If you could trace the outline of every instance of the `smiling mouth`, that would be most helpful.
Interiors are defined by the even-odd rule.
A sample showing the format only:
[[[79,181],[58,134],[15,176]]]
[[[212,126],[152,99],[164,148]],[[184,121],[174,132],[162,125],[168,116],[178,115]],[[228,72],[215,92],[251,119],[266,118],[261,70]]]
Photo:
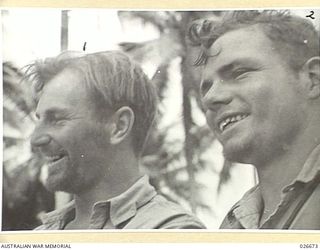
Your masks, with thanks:
[[[50,156],[46,156],[47,165],[50,167],[51,166],[59,162],[65,158],[66,156],[67,155],[62,153],[60,154]]]
[[[243,114],[239,114],[237,115],[232,115],[225,118],[221,121],[220,121],[218,125],[220,132],[222,132],[226,130],[228,128],[232,126],[236,123],[246,118],[249,115]]]

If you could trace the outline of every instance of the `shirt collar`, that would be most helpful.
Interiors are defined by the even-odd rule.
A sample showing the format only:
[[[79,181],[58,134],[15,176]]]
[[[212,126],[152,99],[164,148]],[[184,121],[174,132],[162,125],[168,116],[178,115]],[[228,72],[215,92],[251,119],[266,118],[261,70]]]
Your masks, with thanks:
[[[75,206],[74,201],[73,199],[72,201],[68,203],[62,208],[53,211],[46,214],[42,215],[41,219],[43,224],[44,224],[46,229],[58,229],[56,230],[63,229],[63,228],[67,222],[71,221],[74,217],[74,210]]]
[[[250,228],[252,229],[259,228],[259,224],[262,208],[263,210],[263,202],[260,190],[259,185],[258,185],[248,191],[239,202],[234,205],[228,215],[229,218],[234,217],[239,221],[244,228]],[[301,170],[296,178],[287,186],[283,188],[282,193],[282,199],[278,207],[279,207],[287,193],[291,191],[293,187],[302,183],[307,183],[313,180],[317,175],[320,171],[320,145],[318,145],[312,152],[307,159]]]
[[[109,200],[110,204],[110,219],[114,226],[118,225],[134,216],[139,208],[147,203],[157,194],[153,186],[152,187],[149,183],[148,177],[146,176],[141,177],[137,182],[126,191],[118,196],[115,197]]]
[[[257,228],[259,224],[260,216],[263,206],[262,197],[260,192],[260,188],[258,185],[247,191],[241,200],[233,206],[228,216],[231,217],[235,217],[241,224],[244,228],[253,228],[251,229]]]
[[[286,192],[293,186],[298,182],[305,183],[307,183],[313,180],[320,171],[320,143],[311,153],[307,159],[296,179],[289,185],[283,189],[283,192]]]
[[[96,202],[93,207],[91,217],[92,222],[97,218],[103,216],[109,216],[110,220],[115,227],[136,215],[137,209],[149,202],[153,197],[157,194],[154,188],[149,183],[148,177],[146,175],[142,177],[127,190],[123,193],[115,197],[108,200]],[[76,202],[72,201],[63,208],[54,211],[44,215],[42,218],[43,223],[46,227],[46,229],[63,229],[65,225],[69,222],[74,218],[75,208],[75,203]]]

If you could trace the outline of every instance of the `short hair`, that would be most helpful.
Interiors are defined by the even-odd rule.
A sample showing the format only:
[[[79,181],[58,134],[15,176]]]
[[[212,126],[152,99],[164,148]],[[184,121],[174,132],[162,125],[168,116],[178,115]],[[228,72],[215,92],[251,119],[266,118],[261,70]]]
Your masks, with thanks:
[[[157,95],[155,87],[144,73],[139,65],[122,52],[114,51],[99,52],[91,54],[86,54],[79,52],[65,51],[56,57],[38,60],[28,66],[24,77],[32,81],[32,87],[35,102],[38,102],[43,88],[46,83],[63,71],[67,69],[75,69],[82,73],[84,77],[86,86],[93,98],[98,115],[103,114],[101,117],[105,121],[104,110],[111,110],[115,111],[123,106],[128,106],[134,111],[135,118],[132,130],[132,140],[133,150],[137,156],[141,153],[149,131],[156,114],[157,106]]]
[[[278,51],[286,60],[290,67],[294,70],[298,70],[310,57],[319,56],[319,34],[312,23],[308,20],[299,16],[291,15],[289,11],[283,11],[267,10],[263,11],[253,10],[246,10],[244,11],[234,11],[223,16],[221,21],[204,20],[200,22],[192,24],[188,33],[188,38],[192,45],[202,47],[201,51],[195,62],[195,65],[201,65],[206,64],[208,57],[207,51],[216,40],[227,32],[256,25],[260,28],[263,33],[267,36]]]

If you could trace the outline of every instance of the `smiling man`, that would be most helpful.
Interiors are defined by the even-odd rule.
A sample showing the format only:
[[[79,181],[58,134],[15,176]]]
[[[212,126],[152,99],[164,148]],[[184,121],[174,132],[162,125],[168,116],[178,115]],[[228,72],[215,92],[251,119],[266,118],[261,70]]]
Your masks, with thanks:
[[[156,91],[139,66],[132,61],[125,55],[119,52],[105,52],[83,55],[76,55],[70,52],[65,52],[57,57],[38,62],[31,65],[27,74],[32,79],[35,100],[37,104],[36,113],[38,120],[37,125],[31,138],[31,144],[41,152],[45,159],[48,167],[47,188],[53,191],[64,191],[74,195],[74,200],[63,208],[52,212],[44,216],[43,225],[36,229],[42,230],[87,229],[114,229],[203,228],[202,223],[193,216],[184,211],[181,207],[168,201],[156,192],[148,182],[148,178],[139,172],[139,156],[156,112]]]
[[[237,11],[230,15],[226,15],[220,24],[205,20],[197,34],[203,48],[197,63],[204,65],[200,90],[208,124],[223,146],[225,158],[234,162],[253,164],[256,168],[260,183],[245,194],[243,198],[233,206],[222,223],[221,228],[252,229],[320,229],[320,116],[320,79],[319,34],[308,20],[299,17],[274,11]]]

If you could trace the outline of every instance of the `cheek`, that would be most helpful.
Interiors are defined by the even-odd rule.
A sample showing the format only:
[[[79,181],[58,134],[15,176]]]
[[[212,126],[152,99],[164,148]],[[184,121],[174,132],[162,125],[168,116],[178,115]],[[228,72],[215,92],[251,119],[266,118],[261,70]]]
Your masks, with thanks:
[[[79,148],[79,150],[88,155],[92,155],[94,158],[98,153],[105,154],[102,152],[105,152],[108,147],[109,143],[109,138],[106,132],[103,128],[103,126],[99,126],[99,124],[96,124],[90,123],[85,126],[84,125],[80,131],[75,135],[74,141],[75,147]]]
[[[258,121],[264,120],[271,121],[275,123],[277,122],[277,119],[283,115],[283,113],[287,112],[286,107],[290,101],[290,99],[286,98],[286,91],[279,88],[278,84],[274,81],[266,82],[268,81],[262,81],[261,84],[257,84],[255,88],[247,92],[247,95],[250,101],[250,104],[255,116],[260,120]]]
[[[101,128],[97,128],[97,125],[90,122],[83,121],[79,122],[71,124],[71,123],[64,127],[59,129],[55,134],[55,136],[58,142],[64,149],[68,151],[70,158],[74,158],[82,154],[88,154],[88,152],[97,150],[97,148],[102,147],[102,141],[104,140],[102,130]]]
[[[211,111],[206,111],[206,117],[207,123],[211,130],[214,131],[214,116]]]
[[[305,114],[304,112],[299,112],[300,108],[298,102],[299,97],[295,93],[293,90],[288,88],[289,89],[278,89],[277,91],[269,90],[263,91],[259,97],[261,101],[264,100],[264,102],[260,104],[259,108],[257,111],[257,117],[256,121],[259,128],[259,133],[264,136],[265,141],[276,141],[276,144],[283,145],[290,143],[299,132],[302,128]]]

